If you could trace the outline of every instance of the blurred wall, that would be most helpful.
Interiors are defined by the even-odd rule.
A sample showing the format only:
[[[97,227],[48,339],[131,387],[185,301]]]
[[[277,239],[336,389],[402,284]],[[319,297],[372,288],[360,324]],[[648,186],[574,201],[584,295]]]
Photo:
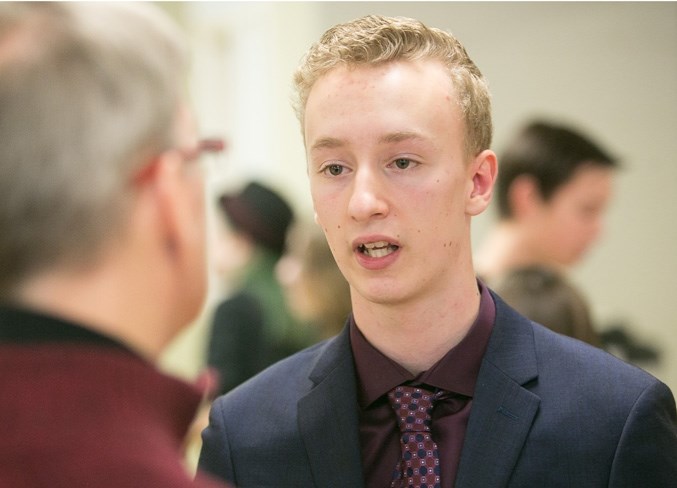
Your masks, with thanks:
[[[205,134],[225,135],[230,149],[210,177],[211,196],[255,176],[276,186],[289,198],[303,217],[312,217],[300,129],[289,104],[292,72],[306,49],[330,25],[370,13],[416,17],[430,25],[450,30],[461,40],[490,83],[494,106],[495,137],[494,149],[498,151],[517,126],[534,115],[576,124],[621,158],[624,168],[617,179],[615,197],[602,241],[575,271],[574,278],[590,298],[595,316],[601,324],[622,319],[639,340],[660,347],[662,364],[646,368],[677,391],[677,307],[671,294],[677,281],[677,253],[672,246],[677,242],[677,136],[677,3],[493,2],[192,2],[163,4],[180,22],[191,37],[194,63],[190,88]],[[212,291],[203,317],[176,342],[164,357],[167,368],[190,377],[201,367],[201,351],[211,308],[220,295],[218,279],[212,276]],[[474,239],[479,244],[494,217],[491,211],[475,220]]]

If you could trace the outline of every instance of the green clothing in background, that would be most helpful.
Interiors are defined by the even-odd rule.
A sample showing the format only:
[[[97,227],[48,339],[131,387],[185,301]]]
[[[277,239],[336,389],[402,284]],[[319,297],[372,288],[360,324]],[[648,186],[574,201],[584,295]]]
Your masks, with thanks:
[[[315,342],[316,338],[315,330],[297,323],[292,317],[287,307],[281,286],[275,277],[275,267],[278,257],[275,253],[260,249],[245,271],[238,289],[217,307],[214,316],[208,350],[207,364],[216,369],[220,377],[221,393],[225,393],[275,362]]]

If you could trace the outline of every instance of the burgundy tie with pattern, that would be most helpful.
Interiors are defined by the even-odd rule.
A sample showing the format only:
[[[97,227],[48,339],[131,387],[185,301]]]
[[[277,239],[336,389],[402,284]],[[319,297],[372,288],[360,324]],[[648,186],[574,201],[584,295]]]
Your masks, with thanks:
[[[440,472],[438,448],[431,436],[431,413],[435,402],[443,394],[443,390],[435,393],[425,389],[411,386],[399,386],[388,393],[390,403],[398,418],[398,423],[401,433],[401,444],[402,456],[393,474],[392,488],[440,488]]]

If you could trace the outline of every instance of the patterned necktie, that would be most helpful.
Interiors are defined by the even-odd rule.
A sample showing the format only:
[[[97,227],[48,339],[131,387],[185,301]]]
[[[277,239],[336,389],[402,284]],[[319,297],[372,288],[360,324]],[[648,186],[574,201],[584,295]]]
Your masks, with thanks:
[[[393,474],[392,488],[440,488],[440,472],[438,448],[431,436],[431,413],[435,402],[443,394],[443,390],[436,393],[420,388],[409,386],[399,386],[387,393],[390,403],[396,414],[401,434],[400,440],[402,456]]]

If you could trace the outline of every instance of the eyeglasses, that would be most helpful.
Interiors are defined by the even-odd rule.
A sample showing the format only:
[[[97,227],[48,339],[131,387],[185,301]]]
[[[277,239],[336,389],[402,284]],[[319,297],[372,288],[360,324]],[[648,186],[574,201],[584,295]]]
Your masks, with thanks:
[[[199,160],[202,155],[207,154],[214,154],[222,152],[225,148],[225,143],[223,139],[215,138],[206,138],[200,140],[194,148],[190,149],[185,149],[177,148],[176,150],[179,152],[186,162],[191,162]]]
[[[201,157],[205,154],[216,154],[222,152],[225,148],[225,140],[217,138],[206,138],[199,141],[196,146],[190,149],[180,148],[170,148],[165,151],[176,151],[182,158],[186,164],[200,161]],[[132,179],[137,183],[146,180],[154,171],[157,158],[153,158],[153,160],[135,172]]]

